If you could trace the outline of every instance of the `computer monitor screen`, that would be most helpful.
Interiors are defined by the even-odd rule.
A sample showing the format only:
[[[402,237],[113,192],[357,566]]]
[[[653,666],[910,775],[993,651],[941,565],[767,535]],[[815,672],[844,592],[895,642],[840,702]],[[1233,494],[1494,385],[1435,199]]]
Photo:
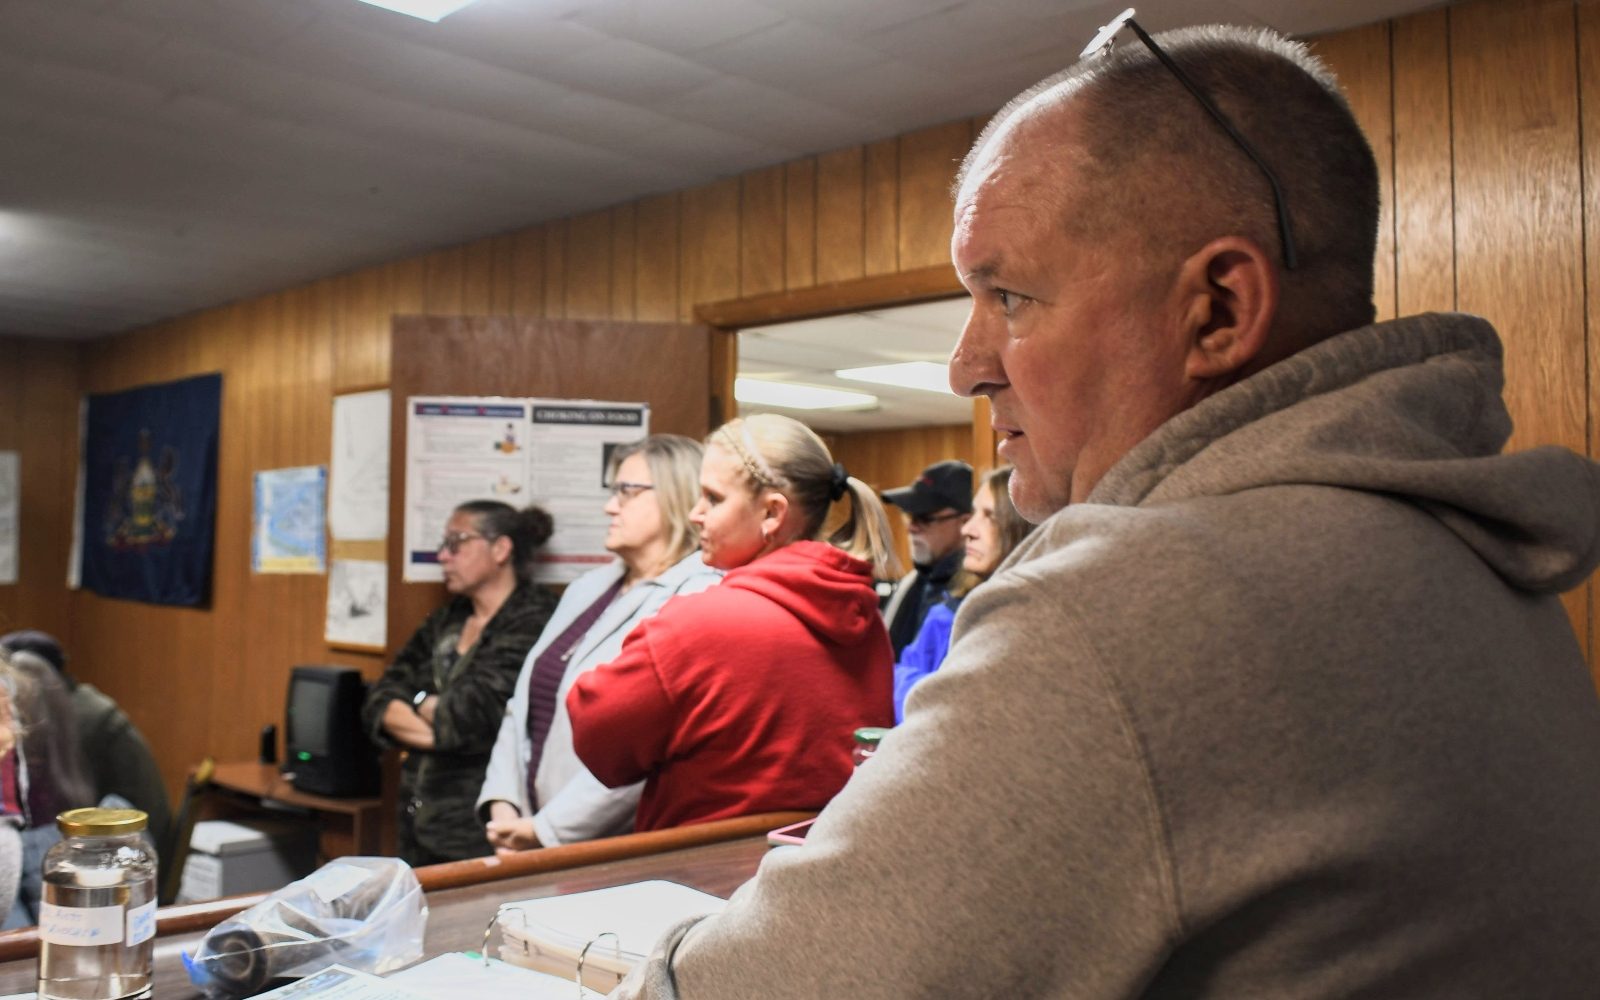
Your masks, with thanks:
[[[291,672],[286,704],[285,771],[291,774],[297,790],[329,796],[363,796],[377,793],[379,777],[377,752],[364,731],[360,714],[366,688],[358,669],[328,666],[294,666]]]
[[[288,724],[287,739],[291,754],[302,752],[314,754],[326,754],[329,750],[330,709],[333,703],[333,685],[324,677],[306,674],[298,674],[292,678],[288,709]]]

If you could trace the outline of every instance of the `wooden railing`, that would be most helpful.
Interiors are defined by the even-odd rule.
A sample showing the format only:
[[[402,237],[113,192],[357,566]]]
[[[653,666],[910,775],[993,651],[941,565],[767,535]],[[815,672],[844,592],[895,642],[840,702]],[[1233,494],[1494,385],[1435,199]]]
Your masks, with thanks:
[[[417,868],[416,873],[424,892],[432,892],[671,851],[753,836],[810,817],[812,812],[783,812],[756,815],[526,851],[503,857],[492,856]],[[157,937],[206,930],[267,898],[265,892],[164,907],[157,912]],[[37,929],[30,927],[0,933],[0,963],[36,956],[38,949]]]

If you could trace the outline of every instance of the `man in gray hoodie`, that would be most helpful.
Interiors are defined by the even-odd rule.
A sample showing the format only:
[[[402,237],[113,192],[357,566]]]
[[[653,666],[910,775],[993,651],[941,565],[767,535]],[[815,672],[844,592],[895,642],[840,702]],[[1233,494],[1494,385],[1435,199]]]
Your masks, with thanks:
[[[1559,448],[1500,454],[1509,434],[1497,334],[1474,317],[1430,315],[1373,325],[1371,281],[1378,200],[1373,156],[1330,77],[1303,49],[1265,32],[1197,28],[1160,36],[1177,72],[1128,28],[1115,54],[1096,54],[1002,110],[967,158],[956,195],[953,261],[975,301],[951,368],[955,389],[990,397],[1017,508],[1042,525],[959,611],[949,658],[908,700],[906,718],[818,819],[804,848],[770,856],[722,914],[674,929],[616,996],[723,1000],[746,997],[1590,998],[1600,988],[1600,706],[1558,594],[1583,582],[1600,558],[1600,467]]]

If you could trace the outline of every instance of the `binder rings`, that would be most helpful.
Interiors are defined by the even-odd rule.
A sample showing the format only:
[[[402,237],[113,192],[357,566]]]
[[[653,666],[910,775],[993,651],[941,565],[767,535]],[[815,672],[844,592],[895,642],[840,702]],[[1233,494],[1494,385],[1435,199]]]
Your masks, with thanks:
[[[641,963],[664,932],[683,919],[720,912],[726,900],[673,882],[654,880],[591,891],[504,904],[495,918],[502,932],[500,958],[510,963],[572,980],[582,963],[582,985],[603,994],[613,990],[635,965]]]

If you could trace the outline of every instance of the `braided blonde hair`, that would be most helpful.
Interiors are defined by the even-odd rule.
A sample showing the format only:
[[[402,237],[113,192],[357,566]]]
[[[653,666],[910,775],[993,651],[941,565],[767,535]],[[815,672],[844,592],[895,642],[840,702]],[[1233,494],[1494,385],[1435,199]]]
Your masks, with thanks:
[[[900,573],[899,560],[892,547],[888,516],[875,491],[837,466],[823,441],[801,422],[779,414],[759,414],[730,421],[712,433],[706,443],[715,444],[738,460],[751,491],[772,490],[784,496],[799,516],[800,538],[823,540],[871,564],[877,579],[896,579]],[[821,534],[832,504],[848,494],[851,499],[851,517],[824,540]]]

